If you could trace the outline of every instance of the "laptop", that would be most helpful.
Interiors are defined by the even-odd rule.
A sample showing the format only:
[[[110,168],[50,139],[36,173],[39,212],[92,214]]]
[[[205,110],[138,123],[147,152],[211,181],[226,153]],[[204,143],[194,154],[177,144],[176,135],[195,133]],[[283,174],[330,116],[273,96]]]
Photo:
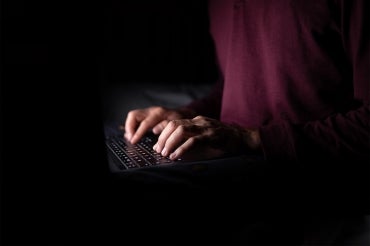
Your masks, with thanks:
[[[153,134],[147,133],[137,144],[133,145],[123,137],[123,132],[115,129],[112,127],[106,127],[105,136],[105,144],[107,151],[108,158],[111,170],[115,172],[127,170],[133,170],[164,165],[174,164],[174,162],[167,158],[160,155],[153,150],[153,146],[156,141],[156,136]]]
[[[196,156],[190,159],[180,159],[173,161],[168,158],[162,156],[153,150],[153,145],[157,142],[158,136],[149,131],[136,145],[133,145],[124,138],[124,133],[121,129],[122,122],[129,111],[134,109],[150,107],[156,105],[173,108],[188,104],[192,100],[199,98],[207,94],[213,85],[201,85],[185,84],[175,85],[144,83],[129,83],[124,85],[117,84],[109,85],[102,89],[102,103],[103,101],[102,116],[105,139],[105,149],[110,171],[116,173],[127,172],[139,170],[150,170],[164,167],[169,168],[175,168],[192,166],[198,168],[202,166],[216,167],[218,162],[222,166],[225,162],[229,163],[234,162],[247,161],[261,160],[261,157],[247,151],[243,156],[234,156],[226,155],[211,159],[199,158]]]
[[[178,160],[172,160],[167,157],[165,157],[153,150],[153,145],[157,142],[158,136],[148,131],[137,144],[133,145],[123,137],[124,133],[120,128],[118,123],[104,123],[105,145],[110,171],[114,173],[125,172],[155,168],[170,167],[182,167],[191,165],[192,166],[196,165],[199,168],[210,163],[215,166],[217,162],[222,163],[236,159],[253,160],[253,161],[262,160],[262,157],[249,153],[236,156],[224,156],[212,159],[190,160],[176,159]]]

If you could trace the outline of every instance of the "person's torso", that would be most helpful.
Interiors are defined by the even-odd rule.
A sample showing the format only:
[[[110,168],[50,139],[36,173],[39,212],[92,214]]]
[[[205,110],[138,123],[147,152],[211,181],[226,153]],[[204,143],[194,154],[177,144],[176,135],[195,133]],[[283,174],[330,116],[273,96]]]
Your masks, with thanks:
[[[249,127],[255,127],[268,124],[282,120],[286,120],[297,123],[326,117],[332,113],[340,111],[353,99],[353,91],[350,67],[341,42],[340,11],[333,0],[311,1],[299,0],[211,0],[209,8],[211,21],[211,32],[214,39],[219,65],[224,81],[223,101],[221,112],[221,120],[230,123],[236,123]]]

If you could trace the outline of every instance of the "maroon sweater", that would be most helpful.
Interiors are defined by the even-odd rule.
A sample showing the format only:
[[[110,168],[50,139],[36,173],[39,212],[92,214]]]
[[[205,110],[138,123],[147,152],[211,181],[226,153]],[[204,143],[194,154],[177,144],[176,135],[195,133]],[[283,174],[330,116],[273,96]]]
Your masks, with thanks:
[[[370,144],[370,77],[369,0],[210,0],[209,10],[211,25],[210,30],[214,40],[220,71],[220,80],[208,96],[188,105],[199,114],[217,118],[226,123],[234,123],[246,127],[259,129],[266,159],[305,160],[320,157],[330,160],[369,160]]]

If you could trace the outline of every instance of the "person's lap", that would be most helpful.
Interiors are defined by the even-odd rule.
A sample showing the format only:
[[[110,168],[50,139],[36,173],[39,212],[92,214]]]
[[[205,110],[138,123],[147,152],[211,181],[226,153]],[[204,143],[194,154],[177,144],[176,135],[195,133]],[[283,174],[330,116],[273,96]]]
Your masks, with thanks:
[[[296,178],[298,173],[294,175],[287,175],[288,166],[279,168],[259,159],[252,159],[244,156],[209,162],[204,165],[178,166],[122,173],[115,175],[113,188],[110,192],[113,203],[124,212],[118,215],[123,223],[119,223],[118,230],[129,232],[132,241],[167,243],[230,243],[234,240],[239,241],[238,237],[246,227],[253,228],[253,234],[256,234],[256,227],[250,226],[263,221],[277,221],[283,215],[285,222],[289,221],[288,211],[293,215],[299,200],[298,196],[294,197],[295,203],[287,202],[293,197],[288,197],[289,192],[284,186],[288,183],[287,176]],[[140,230],[146,231],[148,227],[151,236],[140,237]],[[283,224],[280,223],[280,228],[284,228]]]

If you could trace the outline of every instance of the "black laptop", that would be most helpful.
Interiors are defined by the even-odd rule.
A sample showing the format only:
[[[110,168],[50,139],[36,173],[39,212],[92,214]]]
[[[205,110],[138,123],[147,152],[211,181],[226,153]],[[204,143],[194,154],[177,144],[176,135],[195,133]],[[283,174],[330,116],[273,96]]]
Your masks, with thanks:
[[[213,159],[191,160],[184,160],[182,159],[172,160],[167,157],[165,157],[153,150],[153,146],[157,141],[158,136],[150,132],[147,133],[137,144],[133,145],[123,137],[124,133],[119,128],[119,124],[117,123],[104,124],[105,143],[107,156],[110,170],[113,172],[123,172],[144,169],[167,167],[174,167],[194,165],[200,166],[203,165],[209,165],[210,162],[215,166],[217,162],[222,163],[226,160],[240,159],[257,160],[262,160],[261,156],[257,156],[251,153],[245,153],[244,155],[234,156],[224,156]]]

